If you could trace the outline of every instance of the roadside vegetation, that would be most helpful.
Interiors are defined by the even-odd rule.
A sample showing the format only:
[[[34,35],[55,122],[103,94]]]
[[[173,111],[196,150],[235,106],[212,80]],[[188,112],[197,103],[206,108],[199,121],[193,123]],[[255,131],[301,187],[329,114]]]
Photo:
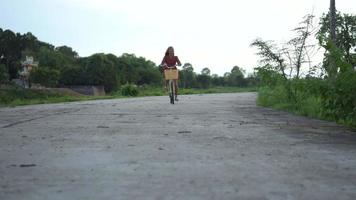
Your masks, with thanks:
[[[24,89],[16,86],[12,86],[11,89],[0,89],[0,107],[7,106],[11,107],[16,106],[38,104],[55,103],[66,102],[79,101],[94,100],[105,99],[124,98],[133,97],[156,96],[163,96],[167,95],[162,87],[152,87],[154,86],[139,87],[132,85],[124,86],[120,89],[105,96],[94,96],[76,95],[68,94],[61,92],[49,90],[33,89]],[[236,87],[212,87],[208,89],[180,89],[180,95],[197,94],[222,93],[250,92],[255,92],[258,90],[254,87],[248,87],[244,88]]]
[[[261,39],[256,39],[251,45],[258,49],[258,54],[261,58],[261,66],[256,69],[257,75],[260,79],[260,85],[258,93],[258,105],[271,107],[292,112],[301,115],[334,121],[352,127],[356,128],[356,15],[338,13],[331,15],[329,13],[322,16],[318,25],[313,24],[314,16],[310,15],[306,16],[300,24],[294,31],[296,36],[289,41],[280,45],[276,45],[274,41],[265,41]],[[312,57],[318,49],[324,52],[323,63],[312,65]],[[318,44],[314,44],[310,41],[316,37]],[[329,23],[332,19],[335,23]],[[334,24],[334,27],[329,25]]]
[[[62,93],[54,91],[49,90],[29,89],[24,89],[20,87],[14,86],[9,87],[11,88],[4,89],[0,89],[0,107],[7,106],[19,106],[24,105],[41,104],[50,103],[69,102],[74,101],[87,100],[102,99],[109,98],[108,96],[100,97],[80,96]]]

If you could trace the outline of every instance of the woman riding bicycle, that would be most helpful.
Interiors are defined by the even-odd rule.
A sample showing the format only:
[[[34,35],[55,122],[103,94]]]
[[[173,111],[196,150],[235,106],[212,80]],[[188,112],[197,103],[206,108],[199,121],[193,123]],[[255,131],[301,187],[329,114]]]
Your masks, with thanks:
[[[173,47],[168,47],[168,49],[167,49],[164,57],[161,63],[162,66],[164,66],[164,69],[173,68],[173,69],[177,69],[176,65],[181,66],[181,63],[177,56],[174,55],[174,51]],[[175,81],[174,79],[175,93],[175,100],[178,101],[177,94],[178,96],[178,79],[176,79]],[[165,86],[167,88],[168,81],[166,79]]]

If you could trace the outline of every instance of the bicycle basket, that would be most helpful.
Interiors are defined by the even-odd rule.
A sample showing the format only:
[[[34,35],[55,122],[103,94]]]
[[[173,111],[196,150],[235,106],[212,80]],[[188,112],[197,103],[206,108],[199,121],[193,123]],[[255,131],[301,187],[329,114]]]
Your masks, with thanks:
[[[174,69],[169,69],[164,71],[165,79],[168,80],[173,80],[178,79],[178,70]]]

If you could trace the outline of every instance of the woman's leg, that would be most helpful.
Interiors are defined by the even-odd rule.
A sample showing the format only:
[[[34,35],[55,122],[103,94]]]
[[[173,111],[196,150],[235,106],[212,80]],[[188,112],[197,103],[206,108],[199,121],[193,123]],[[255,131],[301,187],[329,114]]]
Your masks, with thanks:
[[[175,97],[177,101],[178,92],[178,88],[179,90],[178,85],[178,80],[174,80],[175,90]]]
[[[165,78],[165,74],[163,72],[163,82],[162,80],[163,87],[166,91],[167,89],[167,82]]]
[[[167,93],[168,89],[169,80],[164,80],[164,87]]]

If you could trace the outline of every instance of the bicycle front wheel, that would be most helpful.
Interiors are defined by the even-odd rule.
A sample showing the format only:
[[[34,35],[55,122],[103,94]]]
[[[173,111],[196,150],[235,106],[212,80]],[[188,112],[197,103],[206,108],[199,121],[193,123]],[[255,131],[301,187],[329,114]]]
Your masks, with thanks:
[[[171,104],[174,104],[174,92],[175,94],[174,90],[175,88],[174,87],[174,83],[171,79],[170,84],[170,100]]]

